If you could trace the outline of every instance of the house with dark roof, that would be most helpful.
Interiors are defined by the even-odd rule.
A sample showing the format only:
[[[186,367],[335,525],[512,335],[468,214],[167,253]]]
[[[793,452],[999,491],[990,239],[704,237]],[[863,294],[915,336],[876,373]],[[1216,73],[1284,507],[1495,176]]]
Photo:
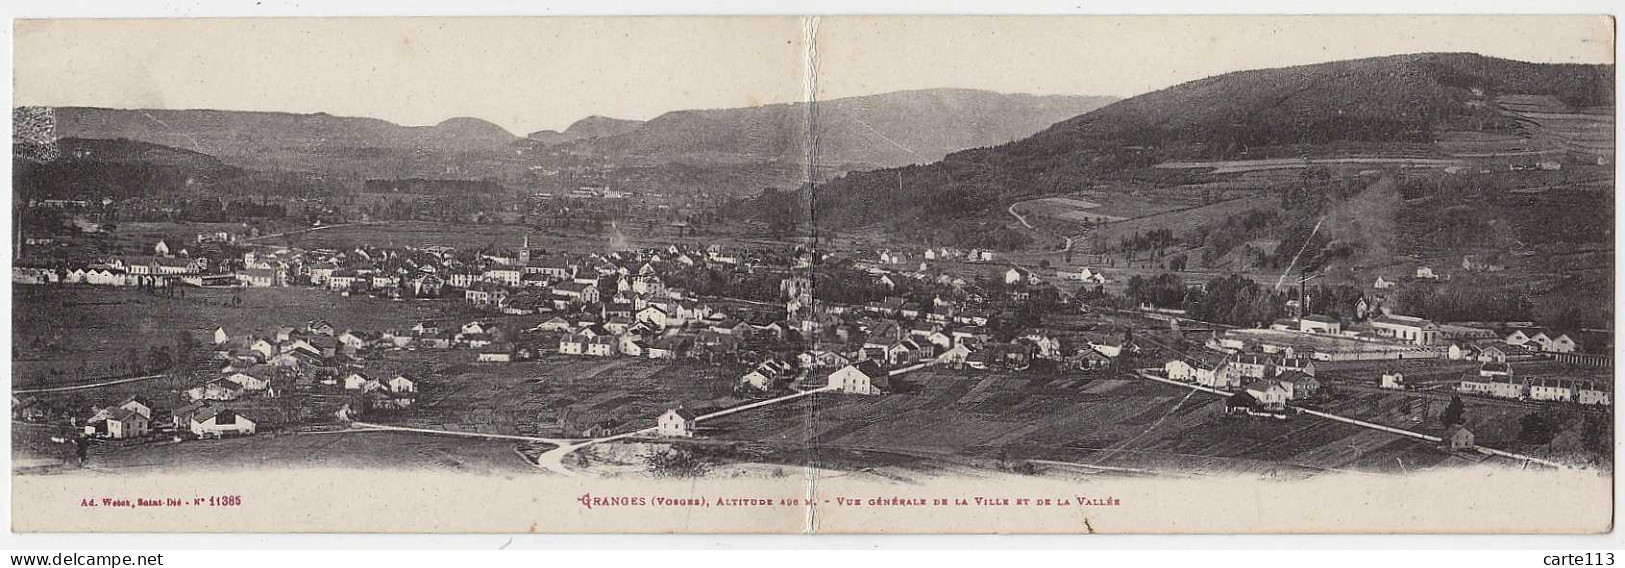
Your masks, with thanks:
[[[192,413],[189,428],[193,433],[201,438],[216,438],[241,435],[253,435],[258,427],[254,421],[232,409],[207,406]]]

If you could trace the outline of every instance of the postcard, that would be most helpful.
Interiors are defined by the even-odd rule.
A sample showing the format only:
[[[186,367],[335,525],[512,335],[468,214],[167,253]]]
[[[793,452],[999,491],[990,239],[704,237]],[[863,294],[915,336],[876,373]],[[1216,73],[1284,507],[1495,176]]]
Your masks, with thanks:
[[[1595,533],[1613,530],[1615,23],[1606,16],[1406,16],[838,16],[41,19],[14,22],[11,416],[12,530],[20,532],[517,533]]]

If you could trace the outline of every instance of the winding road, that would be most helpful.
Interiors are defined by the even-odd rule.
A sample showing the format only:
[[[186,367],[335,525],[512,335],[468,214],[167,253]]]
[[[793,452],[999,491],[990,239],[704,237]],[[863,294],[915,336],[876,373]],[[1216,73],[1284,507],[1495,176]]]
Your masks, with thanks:
[[[1011,204],[1008,208],[1008,212],[1020,222],[1028,229],[1032,230],[1036,230],[1036,228],[1028,222],[1026,218],[1015,210],[1015,206],[1021,203],[1021,202]]]
[[[287,231],[255,237],[243,239],[245,243],[275,238],[295,234],[302,234],[316,231],[342,227],[363,225],[376,224],[376,222],[354,222],[320,226],[292,231]]]

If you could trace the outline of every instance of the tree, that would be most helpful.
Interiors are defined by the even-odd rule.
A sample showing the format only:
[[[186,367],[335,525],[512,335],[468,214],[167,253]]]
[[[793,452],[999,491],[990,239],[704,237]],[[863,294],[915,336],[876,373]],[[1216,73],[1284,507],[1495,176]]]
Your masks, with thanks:
[[[1447,427],[1464,423],[1464,405],[1459,396],[1453,396],[1441,416],[1441,422]]]
[[[646,458],[648,472],[656,477],[685,478],[695,478],[702,477],[711,470],[711,463],[691,450],[684,448],[674,448],[667,451],[652,453]]]
[[[1606,463],[1612,463],[1613,447],[1613,436],[1612,429],[1603,417],[1593,414],[1586,414],[1582,434],[1582,446],[1593,453],[1599,461]]]
[[[1559,430],[1560,426],[1556,417],[1546,412],[1537,411],[1528,414],[1519,419],[1520,428],[1519,440],[1527,444],[1542,445],[1550,443],[1556,436]]]

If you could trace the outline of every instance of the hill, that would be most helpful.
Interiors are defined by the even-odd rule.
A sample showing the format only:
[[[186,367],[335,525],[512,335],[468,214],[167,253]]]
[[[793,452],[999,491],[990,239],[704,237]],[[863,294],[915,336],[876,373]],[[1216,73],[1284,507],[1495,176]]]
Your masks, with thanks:
[[[951,245],[956,238],[943,230],[1000,217],[1012,203],[1034,197],[1141,183],[1176,185],[1194,180],[1193,172],[1220,172],[1215,169],[1181,171],[1152,169],[1172,161],[1331,157],[1359,155],[1447,156],[1435,144],[1447,131],[1517,138],[1529,125],[1495,103],[1509,95],[1542,95],[1576,108],[1614,105],[1613,66],[1536,64],[1465,54],[1414,54],[1231,73],[1194,81],[1120,101],[1058,123],[1030,137],[1004,145],[956,152],[933,164],[850,174],[815,188],[819,222],[833,228],[881,224],[899,233]],[[1307,164],[1289,163],[1264,167],[1300,167]]]
[[[963,89],[930,89],[835,99],[813,103],[776,104],[745,108],[677,111],[660,115],[634,130],[594,141],[592,146],[606,155],[636,163],[680,162],[729,164],[774,162],[807,163],[811,148],[808,135],[810,123],[817,130],[817,164],[843,170],[883,167],[932,162],[958,150],[1004,143],[1027,136],[1056,122],[1099,107],[1114,100],[1108,97],[1070,96],[1038,96]]]
[[[527,138],[545,144],[559,144],[622,134],[632,131],[642,125],[644,121],[619,119],[594,115],[580,120],[572,124],[563,132],[548,130],[539,131],[530,133]]]
[[[195,152],[148,143],[121,139],[105,140],[67,138],[57,141],[58,154],[55,159],[44,162],[14,157],[14,190],[20,199],[82,199],[90,197],[132,197],[179,191],[233,180],[248,175],[244,170],[224,164],[214,157]]]

